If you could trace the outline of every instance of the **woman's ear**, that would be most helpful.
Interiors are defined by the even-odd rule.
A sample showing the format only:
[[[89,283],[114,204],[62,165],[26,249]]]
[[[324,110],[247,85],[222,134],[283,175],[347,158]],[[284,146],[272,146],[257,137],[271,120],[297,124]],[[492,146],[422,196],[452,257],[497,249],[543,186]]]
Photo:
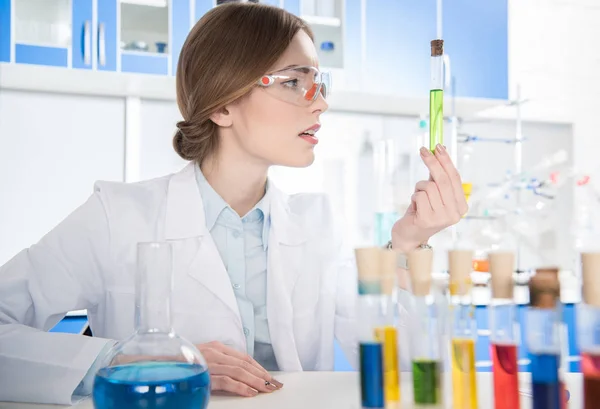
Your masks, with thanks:
[[[210,117],[211,121],[217,125],[221,127],[228,127],[232,126],[233,121],[232,116],[229,110],[225,107],[213,113]]]

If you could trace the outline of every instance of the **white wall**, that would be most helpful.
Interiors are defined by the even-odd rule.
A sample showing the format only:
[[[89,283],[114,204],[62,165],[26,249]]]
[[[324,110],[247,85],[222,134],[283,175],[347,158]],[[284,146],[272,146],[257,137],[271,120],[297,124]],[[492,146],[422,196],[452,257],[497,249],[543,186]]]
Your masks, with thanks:
[[[0,266],[22,249],[31,246],[82,203],[93,193],[93,185],[98,180],[123,180],[125,113],[123,98],[90,97],[44,93],[0,90]]]
[[[600,72],[600,57],[597,40],[600,33],[600,2],[596,0],[510,0],[509,19],[509,71],[512,97],[514,97],[517,84],[521,84],[523,96],[532,100],[524,106],[524,110],[528,115],[546,120],[562,120],[573,123],[574,135],[574,163],[583,172],[592,172],[598,179],[600,175],[596,152],[600,146],[597,122],[597,96],[600,91],[598,76]]]

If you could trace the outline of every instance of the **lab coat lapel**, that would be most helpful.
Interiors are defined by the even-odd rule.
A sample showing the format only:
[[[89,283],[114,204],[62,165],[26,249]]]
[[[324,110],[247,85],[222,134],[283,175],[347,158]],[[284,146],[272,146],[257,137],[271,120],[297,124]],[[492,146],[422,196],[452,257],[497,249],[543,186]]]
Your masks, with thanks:
[[[298,356],[293,327],[293,315],[292,292],[300,268],[286,268],[285,261],[282,256],[282,247],[286,247],[286,252],[293,251],[295,246],[300,251],[300,245],[306,240],[299,222],[291,212],[288,206],[288,197],[271,185],[271,225],[269,236],[267,277],[267,309],[268,323],[272,345],[280,371],[301,371],[302,367]]]
[[[174,271],[184,271],[208,289],[224,303],[236,315],[239,324],[241,321],[239,310],[228,275],[211,235],[206,226],[202,199],[195,176],[194,163],[187,166],[180,172],[172,176],[168,188],[165,228],[166,239],[172,242],[173,246]]]

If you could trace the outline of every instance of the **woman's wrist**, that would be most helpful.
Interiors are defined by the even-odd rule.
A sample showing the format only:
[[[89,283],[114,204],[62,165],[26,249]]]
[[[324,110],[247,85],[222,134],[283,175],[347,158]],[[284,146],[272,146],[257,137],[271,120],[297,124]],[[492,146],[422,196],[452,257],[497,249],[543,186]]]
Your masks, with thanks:
[[[401,253],[406,254],[413,250],[417,249],[423,245],[427,244],[427,241],[412,240],[399,237],[392,235],[392,238],[388,244],[388,247]]]

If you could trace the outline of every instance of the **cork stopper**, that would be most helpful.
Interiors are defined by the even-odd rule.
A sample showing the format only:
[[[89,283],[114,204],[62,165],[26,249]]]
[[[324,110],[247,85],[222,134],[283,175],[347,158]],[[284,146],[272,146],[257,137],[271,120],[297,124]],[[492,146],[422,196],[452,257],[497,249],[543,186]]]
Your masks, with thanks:
[[[370,247],[368,248],[361,248],[355,249],[355,254],[358,272],[359,288],[359,294],[380,294],[391,295],[396,284],[396,275],[397,255],[396,251],[384,249],[377,247]]]
[[[433,57],[442,56],[443,54],[443,46],[444,40],[438,39],[431,41],[431,56]]]
[[[469,294],[471,287],[471,276],[473,256],[473,252],[469,250],[451,250],[449,253],[449,267],[450,283],[449,287],[451,295],[463,296]]]
[[[358,275],[358,294],[379,294],[381,291],[381,284],[379,278],[379,248],[374,247],[370,248],[359,248],[355,249],[355,253]]]
[[[411,279],[412,291],[415,296],[426,296],[430,294],[432,283],[432,277],[433,251],[430,249],[422,249],[420,250],[414,250],[408,254],[408,258],[409,274]]]
[[[513,273],[514,265],[514,254],[510,252],[495,252],[488,255],[489,263],[489,272],[491,276],[491,290],[492,298],[505,299],[513,299],[514,293]]]
[[[600,307],[600,253],[590,253],[581,253],[582,271],[582,296],[584,303],[596,307]]]
[[[536,270],[536,274],[531,277],[529,283],[530,305],[535,308],[546,309],[551,309],[555,308],[557,303],[560,298],[560,285],[558,277],[558,268],[542,268]]]

